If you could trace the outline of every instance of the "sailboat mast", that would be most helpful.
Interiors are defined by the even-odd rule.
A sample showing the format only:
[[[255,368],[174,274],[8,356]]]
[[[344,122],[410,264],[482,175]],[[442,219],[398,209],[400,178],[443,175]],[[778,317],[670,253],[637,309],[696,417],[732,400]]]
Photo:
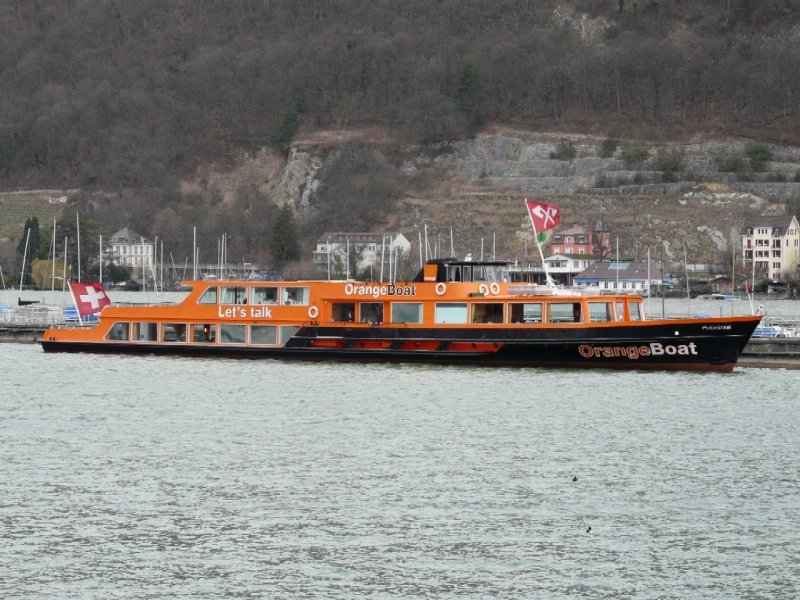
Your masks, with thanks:
[[[31,229],[29,228],[27,229],[25,246],[23,256],[22,267],[20,275],[20,280],[19,289],[20,295],[21,293],[23,284],[28,247]]]

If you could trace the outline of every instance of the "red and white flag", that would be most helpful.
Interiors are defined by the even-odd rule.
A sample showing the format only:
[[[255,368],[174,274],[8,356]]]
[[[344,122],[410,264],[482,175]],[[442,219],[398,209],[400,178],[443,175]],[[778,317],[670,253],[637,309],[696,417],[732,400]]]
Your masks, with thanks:
[[[529,201],[526,198],[526,203],[529,215],[533,226],[536,232],[541,232],[553,228],[560,224],[560,208],[556,205],[549,205],[541,202]]]
[[[98,282],[79,283],[73,282],[69,282],[69,288],[78,313],[81,317],[101,312],[103,308],[112,303],[104,289],[102,283]]]

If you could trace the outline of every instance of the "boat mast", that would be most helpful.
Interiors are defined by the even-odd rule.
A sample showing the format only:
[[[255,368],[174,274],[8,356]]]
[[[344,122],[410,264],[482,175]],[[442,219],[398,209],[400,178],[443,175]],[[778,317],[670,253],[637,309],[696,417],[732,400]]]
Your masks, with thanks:
[[[196,234],[196,225],[193,229],[193,280],[197,280],[197,257]]]
[[[686,245],[684,242],[684,255],[685,273],[686,281],[687,303],[687,316],[691,315],[690,304],[691,300],[690,291],[690,286],[688,270],[688,266],[687,251]]]
[[[54,217],[53,222],[52,243],[53,249],[53,253],[51,269],[51,292],[54,291],[55,268],[56,256],[56,220]]]
[[[66,283],[67,265],[68,245],[68,235],[64,239],[64,261],[62,277],[62,293],[65,289]]]
[[[733,245],[732,260],[731,288],[731,317],[734,313],[734,307],[733,303],[735,296],[735,272],[736,252],[736,248],[735,244]]]
[[[386,236],[384,235],[382,237],[381,258],[380,281],[382,284],[383,280],[384,270],[385,248],[385,240]]]
[[[21,294],[23,284],[27,254],[30,235],[30,227],[27,229],[25,246],[23,256],[22,267],[20,276],[19,293]]]
[[[650,253],[650,249],[648,246],[647,251],[647,298],[648,300],[647,305],[650,309],[651,295],[651,268]]]
[[[80,230],[79,217],[79,213],[76,212],[77,234],[77,256],[78,278],[78,282],[81,283],[81,268],[80,245]]]

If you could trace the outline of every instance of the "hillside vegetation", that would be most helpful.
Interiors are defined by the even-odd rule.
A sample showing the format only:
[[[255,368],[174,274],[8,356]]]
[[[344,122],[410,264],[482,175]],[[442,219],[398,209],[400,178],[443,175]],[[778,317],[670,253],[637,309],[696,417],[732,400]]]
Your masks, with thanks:
[[[173,240],[183,256],[194,224],[205,239],[233,230],[232,253],[265,256],[278,205],[288,200],[297,205],[302,234],[310,240],[330,226],[398,223],[398,200],[428,195],[431,173],[421,169],[404,178],[387,145],[419,145],[420,154],[440,154],[451,142],[479,137],[499,127],[608,136],[652,143],[742,138],[777,144],[798,144],[800,133],[800,0],[506,0],[486,1],[286,0],[140,0],[131,3],[107,0],[18,0],[0,3],[0,189],[80,187],[73,210],[89,211],[106,230],[130,224],[145,234]],[[287,193],[285,168],[298,148],[311,142],[337,148],[313,176],[314,187],[299,191],[308,202]],[[341,144],[346,131],[360,131],[358,139]]]

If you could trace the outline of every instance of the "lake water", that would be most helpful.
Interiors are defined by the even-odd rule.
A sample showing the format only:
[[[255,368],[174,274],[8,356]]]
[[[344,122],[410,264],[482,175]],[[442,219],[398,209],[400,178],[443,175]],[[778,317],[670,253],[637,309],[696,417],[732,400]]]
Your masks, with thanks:
[[[5,598],[654,598],[796,598],[800,593],[800,419],[798,371],[738,368],[731,374],[654,373],[384,365],[307,364],[268,361],[45,354],[35,345],[0,344],[0,597]]]

